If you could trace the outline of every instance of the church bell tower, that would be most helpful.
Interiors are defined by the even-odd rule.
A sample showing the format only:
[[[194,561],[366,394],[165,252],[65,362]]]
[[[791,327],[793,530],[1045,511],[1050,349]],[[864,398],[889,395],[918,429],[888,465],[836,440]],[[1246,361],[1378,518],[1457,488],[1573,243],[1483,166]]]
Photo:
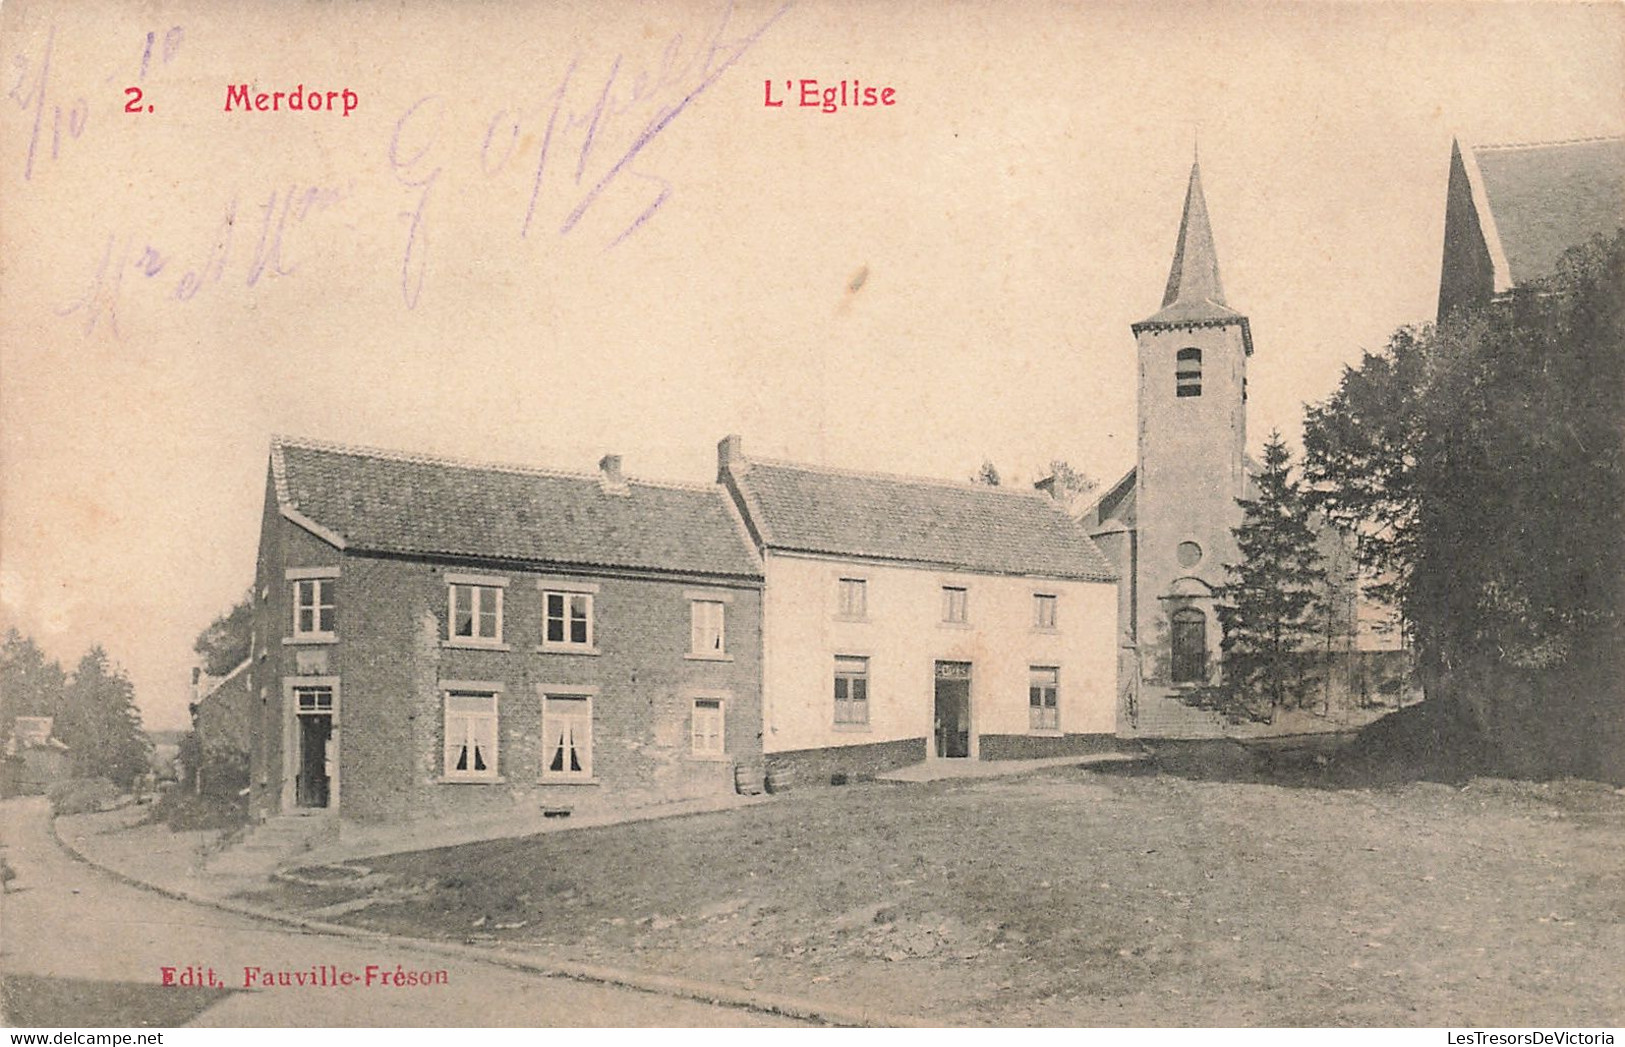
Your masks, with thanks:
[[[1193,162],[1171,269],[1160,311],[1132,326],[1138,353],[1137,543],[1134,585],[1134,627],[1142,694],[1173,691],[1216,681],[1220,627],[1214,610],[1216,590],[1226,582],[1224,565],[1238,559],[1232,531],[1243,516],[1235,500],[1246,492],[1245,438],[1246,364],[1253,350],[1248,319],[1226,303],[1198,165]]]

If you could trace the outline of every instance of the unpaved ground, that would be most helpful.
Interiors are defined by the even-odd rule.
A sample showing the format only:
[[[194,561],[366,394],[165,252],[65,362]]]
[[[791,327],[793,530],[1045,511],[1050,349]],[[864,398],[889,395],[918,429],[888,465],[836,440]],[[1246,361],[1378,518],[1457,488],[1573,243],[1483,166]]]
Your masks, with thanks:
[[[730,812],[372,859],[364,870],[314,870],[310,886],[281,886],[275,902],[351,924],[413,934],[536,947],[586,961],[653,969],[864,1006],[944,1024],[1417,1026],[1620,1025],[1625,1009],[1625,799],[1604,785],[1473,780],[1465,788],[1427,783],[1339,791],[1149,775],[1116,777],[1073,769],[1009,779],[908,786],[870,784],[789,794],[775,804]]]

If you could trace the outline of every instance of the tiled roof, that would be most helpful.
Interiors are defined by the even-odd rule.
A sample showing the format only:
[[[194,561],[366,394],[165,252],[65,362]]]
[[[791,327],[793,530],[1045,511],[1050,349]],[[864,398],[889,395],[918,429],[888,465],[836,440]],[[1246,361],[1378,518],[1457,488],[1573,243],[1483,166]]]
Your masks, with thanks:
[[[1508,271],[1505,275],[1513,285],[1550,275],[1563,252],[1599,233],[1608,234],[1625,224],[1625,138],[1600,138],[1566,142],[1470,146]]]
[[[893,561],[978,572],[1102,581],[1115,580],[1116,572],[1079,526],[1045,495],[977,485],[853,472],[753,459],[733,464],[731,474],[763,543],[771,549]]]
[[[1247,318],[1226,304],[1204,193],[1201,186],[1199,165],[1193,163],[1172,264],[1161,309],[1150,317],[1133,325],[1135,333],[1147,328],[1240,324],[1247,354],[1253,351]]]
[[[348,550],[521,562],[572,568],[629,568],[671,573],[760,578],[761,566],[721,486],[659,484],[630,479],[618,494],[596,476],[469,462],[277,437],[272,444],[272,467],[284,514],[337,538]]]

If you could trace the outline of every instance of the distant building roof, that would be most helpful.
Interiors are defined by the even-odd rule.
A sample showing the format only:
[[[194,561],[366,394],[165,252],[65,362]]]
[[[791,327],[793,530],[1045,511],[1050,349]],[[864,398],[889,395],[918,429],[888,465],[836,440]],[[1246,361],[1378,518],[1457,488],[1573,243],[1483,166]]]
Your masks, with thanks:
[[[14,719],[11,733],[4,750],[6,755],[13,755],[25,749],[49,749],[59,751],[67,751],[68,747],[52,735],[54,721],[54,717],[42,717],[20,716]]]
[[[1608,234],[1625,224],[1625,138],[1609,137],[1558,142],[1492,145],[1453,143],[1447,201],[1444,258],[1441,276],[1439,318],[1461,304],[1488,299],[1518,285],[1550,275],[1564,252],[1598,234]]]
[[[655,483],[620,478],[618,458],[606,458],[604,475],[585,475],[362,448],[280,437],[272,443],[272,473],[282,514],[343,549],[367,552],[521,562],[563,569],[626,568],[666,573],[760,579],[761,566],[727,495],[720,486]]]
[[[856,472],[735,456],[722,464],[724,475],[731,476],[746,506],[748,519],[768,549],[888,561],[974,572],[1098,581],[1115,581],[1115,570],[1078,525],[1050,498],[1037,492],[946,481]]]

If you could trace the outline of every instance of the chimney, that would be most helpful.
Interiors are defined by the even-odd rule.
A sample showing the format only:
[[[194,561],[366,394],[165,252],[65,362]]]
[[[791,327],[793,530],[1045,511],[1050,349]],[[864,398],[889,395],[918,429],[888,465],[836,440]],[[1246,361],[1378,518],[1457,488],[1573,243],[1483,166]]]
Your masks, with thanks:
[[[601,487],[606,493],[620,495],[629,494],[629,486],[622,473],[622,457],[617,454],[607,454],[600,459],[599,466],[601,475],[600,480]]]
[[[723,438],[717,445],[718,467],[718,482],[723,482],[729,473],[737,467],[742,468],[744,464],[744,459],[742,447],[742,438],[738,435],[731,434]]]
[[[1034,482],[1034,488],[1041,493],[1052,498],[1056,498],[1056,491],[1055,487],[1056,479],[1053,475]]]

